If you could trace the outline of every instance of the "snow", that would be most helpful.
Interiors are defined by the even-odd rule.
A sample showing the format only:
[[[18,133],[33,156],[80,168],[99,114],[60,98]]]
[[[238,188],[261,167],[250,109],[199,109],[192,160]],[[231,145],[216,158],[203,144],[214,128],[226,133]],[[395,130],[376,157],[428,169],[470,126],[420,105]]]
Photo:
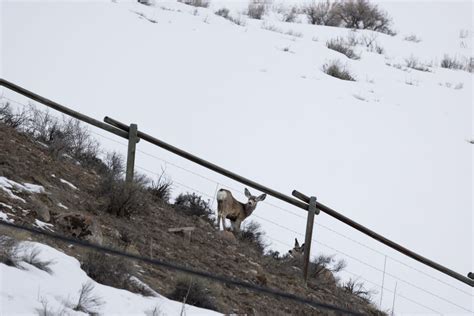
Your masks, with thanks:
[[[28,183],[24,183],[23,185],[24,187],[24,191],[31,193],[35,193],[40,194],[38,193],[43,193],[45,192],[44,187],[41,187],[43,186]]]
[[[76,186],[69,182],[63,179],[60,179],[60,182],[65,184],[69,186],[71,188],[75,190],[79,190],[78,189]]]
[[[17,269],[0,263],[0,315],[37,315],[39,310],[43,309],[42,302],[46,302],[48,307],[52,311],[64,310],[64,315],[85,315],[74,311],[69,307],[78,302],[78,293],[82,285],[91,282],[94,286],[92,293],[101,299],[103,303],[97,310],[102,315],[145,315],[156,308],[164,315],[179,315],[182,307],[182,303],[169,300],[162,296],[148,298],[123,290],[114,288],[97,283],[89,278],[84,271],[80,269],[80,264],[76,259],[48,246],[39,243],[29,242],[21,242],[21,249],[30,249],[34,247],[40,251],[39,258],[44,261],[52,260],[51,268],[52,272],[48,273],[29,265],[24,265],[25,269]],[[219,315],[215,312],[186,305],[186,315]]]
[[[1,211],[0,212],[0,220],[12,223],[14,222],[14,220],[7,217],[9,216],[5,213]]]
[[[5,208],[9,208],[7,209],[13,210],[13,207],[7,204],[0,202],[0,206],[4,207]]]
[[[445,53],[463,59],[472,56],[472,2],[379,2],[393,16],[398,35],[393,37],[368,31],[358,31],[354,34],[361,39],[375,36],[385,54],[375,54],[359,44],[356,48],[362,59],[353,61],[326,47],[326,40],[353,35],[351,30],[329,27],[279,22],[273,14],[264,21],[247,20],[244,28],[213,14],[213,10],[226,6],[234,17],[248,5],[243,1],[212,1],[212,10],[187,6],[177,2],[156,0],[156,8],[130,3],[58,3],[8,2],[4,5],[2,25],[10,32],[4,32],[2,77],[98,119],[108,115],[128,123],[137,122],[141,130],[235,172],[288,194],[294,189],[317,196],[318,200],[402,245],[463,274],[472,271],[473,228],[472,205],[473,146],[464,140],[473,138],[472,74],[438,67]],[[323,213],[316,218],[315,252],[334,253],[334,249],[371,263],[380,270],[373,270],[346,256],[348,270],[376,284],[381,284],[384,256],[370,251],[323,227],[327,227],[470,293],[471,289],[407,258],[356,232]],[[304,232],[305,213],[269,198],[256,209],[252,219],[260,221],[274,249],[284,253],[291,247],[295,234],[268,222],[283,223],[288,230]],[[428,279],[389,258],[387,269],[394,274],[414,282],[464,306],[472,305],[472,299]],[[138,148],[236,189],[235,196],[243,201],[243,186],[141,141]],[[167,172],[170,178],[213,197],[217,184],[167,164]],[[445,313],[465,312],[399,282],[397,290]],[[335,58],[340,59],[356,78],[357,82],[346,82],[328,76],[321,71],[323,64]],[[138,153],[136,165],[158,171],[162,162]],[[425,309],[397,298],[397,312],[426,313]],[[431,71],[425,72],[405,67],[407,59],[413,57]],[[383,291],[382,308],[391,308],[392,294]],[[108,150],[127,150],[115,143],[100,139]],[[403,39],[411,33],[423,39],[417,44]],[[384,286],[392,291],[397,280],[386,277]],[[301,33],[301,38],[269,30],[269,24],[282,32]],[[288,209],[301,217],[295,217],[267,203]],[[467,37],[460,38],[460,30],[467,30]],[[39,52],[30,47],[43,47]]]
[[[57,205],[62,208],[68,210],[66,209],[70,209],[69,208],[61,203],[58,203]]]
[[[42,220],[35,219],[35,221],[34,226],[44,230],[55,231],[51,228],[54,227],[52,224],[47,223],[40,221]]]

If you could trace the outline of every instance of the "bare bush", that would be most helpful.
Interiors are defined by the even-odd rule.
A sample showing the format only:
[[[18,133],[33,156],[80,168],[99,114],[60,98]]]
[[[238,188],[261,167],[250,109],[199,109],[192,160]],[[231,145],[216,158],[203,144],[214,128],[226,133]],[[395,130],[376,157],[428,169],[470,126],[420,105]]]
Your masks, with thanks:
[[[463,59],[465,60],[461,60],[455,57],[452,57],[446,54],[443,58],[441,62],[441,67],[443,68],[459,70],[463,70],[471,73],[474,72],[474,57],[468,58]]]
[[[342,259],[336,260],[334,255],[327,255],[321,254],[311,261],[310,269],[310,276],[317,278],[325,271],[329,271],[332,273],[337,273],[342,271],[347,266],[346,262]]]
[[[430,69],[421,63],[417,58],[412,55],[409,58],[405,58],[405,63],[406,67],[414,69],[419,71],[430,72]]]
[[[148,197],[146,194],[146,180],[136,176],[132,183],[128,183],[123,180],[119,180],[111,183],[109,187],[105,187],[103,192],[105,192],[103,196],[107,200],[104,206],[104,210],[109,213],[121,217],[129,217],[134,213],[147,211],[149,208],[149,202]]]
[[[355,53],[353,49],[344,39],[339,37],[339,38],[332,39],[326,42],[326,46],[330,49],[334,50],[343,54],[349,58],[358,60],[361,57]]]
[[[264,239],[265,232],[262,229],[260,224],[254,221],[251,221],[243,227],[240,232],[238,236],[239,240],[250,243],[255,246],[257,250],[261,253],[263,253],[268,245],[267,244]]]
[[[412,35],[408,35],[404,37],[405,42],[406,41],[408,41],[412,42],[417,43],[421,42],[421,38],[420,38],[414,34],[410,34]]]
[[[128,289],[128,280],[131,273],[130,268],[130,264],[124,260],[102,253],[92,251],[92,252],[87,253],[81,263],[81,269],[85,271],[90,278],[99,283],[121,289]]]
[[[25,262],[37,268],[50,274],[52,273],[51,266],[54,262],[54,260],[41,260],[40,255],[41,251],[36,247],[28,245],[20,245],[18,251],[18,260]]]
[[[73,310],[85,313],[89,315],[98,315],[98,311],[101,305],[105,304],[100,297],[93,294],[94,288],[95,287],[93,283],[89,281],[89,282],[82,284],[81,288],[79,291],[79,296],[77,304],[73,308]]]
[[[355,295],[359,297],[368,303],[371,301],[371,297],[376,293],[374,291],[365,289],[364,284],[356,279],[350,279],[342,285],[342,289],[347,293],[353,295]]]
[[[103,211],[121,217],[129,217],[134,213],[147,211],[149,208],[149,196],[147,194],[149,179],[142,175],[135,174],[133,183],[127,183],[123,178],[123,158],[116,153],[109,153],[105,160],[106,171],[103,175],[97,194],[102,200]]]
[[[178,0],[178,2],[181,2],[187,5],[190,5],[195,7],[199,7],[208,8],[210,4],[211,1],[209,0]]]
[[[293,23],[296,21],[298,14],[299,11],[297,7],[296,6],[292,6],[288,11],[283,14],[283,22]]]
[[[386,12],[379,9],[377,5],[371,3],[367,0],[347,0],[345,1],[338,2],[334,5],[333,9],[335,13],[342,21],[341,26],[354,29],[367,29],[391,35],[395,35],[395,32],[391,28],[392,21]]]
[[[218,10],[214,13],[217,15],[225,18],[228,19],[229,15],[229,9],[226,8],[222,8]]]
[[[259,19],[260,21],[264,15],[270,2],[267,0],[250,0],[247,10],[247,14],[250,18],[255,19]]]
[[[245,18],[244,20],[241,15],[235,17],[231,15],[229,9],[225,8],[222,8],[215,12],[215,14],[224,18],[228,20],[237,25],[241,26],[245,26],[246,24]]]
[[[30,103],[29,107],[15,114],[7,114],[2,117],[8,124],[31,136],[36,140],[48,145],[49,150],[53,157],[60,158],[66,155],[80,162],[84,167],[95,167],[100,168],[101,162],[97,157],[99,150],[99,145],[90,135],[89,130],[77,120],[72,118],[64,118],[61,120],[54,116],[48,111],[41,111]],[[2,118],[1,110],[6,107],[0,108],[0,121]]]
[[[212,294],[203,281],[190,278],[182,278],[178,280],[178,281],[174,290],[169,297],[170,299],[182,302],[185,304],[193,305],[194,306],[213,310],[217,310]]]
[[[312,24],[317,25],[336,26],[340,26],[341,22],[341,18],[337,13],[336,9],[338,4],[335,2],[332,3],[328,0],[325,2],[317,2],[313,1],[313,2],[303,7],[303,12],[306,16],[309,23]]]
[[[24,109],[23,109],[19,111],[15,111],[7,101],[6,103],[0,104],[0,122],[8,126],[13,128],[17,128],[23,125],[27,122],[28,118],[28,114],[26,110]]]
[[[184,194],[182,193],[177,197],[174,204],[178,210],[186,215],[191,216],[197,216],[209,221],[210,221],[210,216],[212,216],[213,212],[209,205],[209,201],[210,200],[206,201],[200,196],[195,193],[188,193],[190,192]]]
[[[355,81],[355,79],[350,73],[348,69],[338,60],[333,60],[323,65],[322,71],[325,73],[333,77],[343,80],[351,81]]]
[[[156,181],[152,181],[150,186],[146,189],[151,196],[152,200],[156,202],[160,201],[168,203],[171,197],[172,189],[173,182],[166,175],[163,169],[162,172],[159,176]]]
[[[0,263],[7,265],[7,266],[16,267],[18,268],[19,257],[18,252],[18,242],[12,238],[2,237],[0,240]]]

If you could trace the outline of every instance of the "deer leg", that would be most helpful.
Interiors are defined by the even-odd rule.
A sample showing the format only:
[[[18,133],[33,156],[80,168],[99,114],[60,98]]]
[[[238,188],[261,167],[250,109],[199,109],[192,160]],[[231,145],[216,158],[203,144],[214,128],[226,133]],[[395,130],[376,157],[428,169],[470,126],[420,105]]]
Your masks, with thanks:
[[[220,230],[220,223],[221,217],[220,213],[218,213],[217,218],[217,225],[216,225],[218,230]]]
[[[241,220],[237,219],[234,223],[233,221],[233,228],[234,232],[239,233],[240,233]]]

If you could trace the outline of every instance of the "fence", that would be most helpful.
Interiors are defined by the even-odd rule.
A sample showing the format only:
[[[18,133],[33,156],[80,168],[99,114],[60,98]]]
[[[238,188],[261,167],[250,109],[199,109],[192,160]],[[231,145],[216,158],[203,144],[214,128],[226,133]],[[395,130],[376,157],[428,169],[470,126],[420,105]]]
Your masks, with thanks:
[[[268,194],[278,199],[304,210],[308,212],[306,222],[305,244],[309,246],[313,240],[312,235],[314,219],[314,215],[321,211],[331,216],[370,237],[407,256],[422,263],[474,288],[474,274],[470,273],[466,277],[418,254],[396,243],[348,218],[334,210],[317,201],[315,197],[309,197],[295,190],[292,194],[295,198],[289,196],[262,185],[225,169],[162,141],[139,130],[136,124],[127,125],[109,117],[104,118],[104,122],[101,122],[45,98],[14,84],[0,78],[0,85],[65,114],[92,125],[106,131],[128,140],[128,147],[126,180],[132,182],[135,166],[135,157],[137,150],[136,145],[140,139],[144,140],[224,176]],[[310,248],[305,253],[305,266],[306,268],[310,257]],[[307,268],[303,271],[305,279],[307,275]],[[384,290],[383,280],[381,289]],[[383,274],[385,278],[385,268]]]

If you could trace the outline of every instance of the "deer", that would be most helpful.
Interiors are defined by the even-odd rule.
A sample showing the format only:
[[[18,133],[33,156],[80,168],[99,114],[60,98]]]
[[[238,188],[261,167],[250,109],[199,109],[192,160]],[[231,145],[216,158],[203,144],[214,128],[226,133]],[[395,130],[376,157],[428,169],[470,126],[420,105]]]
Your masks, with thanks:
[[[288,251],[288,252],[292,257],[299,258],[303,256],[305,248],[305,244],[304,243],[300,246],[298,241],[296,237],[295,239],[295,243],[294,248]]]
[[[247,203],[242,203],[235,199],[230,191],[225,189],[220,189],[217,193],[216,197],[218,204],[217,210],[218,208],[217,228],[220,229],[220,223],[222,220],[222,226],[224,231],[226,231],[225,220],[227,217],[231,222],[232,230],[237,233],[240,232],[240,227],[242,222],[253,213],[256,208],[258,202],[262,201],[266,198],[266,194],[262,194],[259,196],[253,196],[247,188],[245,188],[244,193],[248,199]]]

